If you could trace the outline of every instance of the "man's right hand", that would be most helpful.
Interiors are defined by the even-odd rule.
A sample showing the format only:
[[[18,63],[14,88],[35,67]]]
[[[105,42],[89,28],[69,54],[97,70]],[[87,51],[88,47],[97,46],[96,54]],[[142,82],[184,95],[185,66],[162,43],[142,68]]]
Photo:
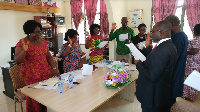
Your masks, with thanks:
[[[22,41],[22,46],[25,52],[26,51],[27,51],[29,44],[29,40],[26,44],[24,41],[24,38]]]
[[[145,42],[145,46],[148,47],[150,46],[151,42],[152,38],[151,40],[150,33],[148,32],[146,36],[145,34],[146,41]]]
[[[112,23],[112,26],[111,31],[114,31],[115,30],[117,26],[116,27],[116,23]]]

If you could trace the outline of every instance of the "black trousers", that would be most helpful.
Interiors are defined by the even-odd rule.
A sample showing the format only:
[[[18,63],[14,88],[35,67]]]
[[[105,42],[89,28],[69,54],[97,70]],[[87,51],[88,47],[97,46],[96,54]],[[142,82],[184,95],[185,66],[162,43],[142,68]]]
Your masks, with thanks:
[[[142,112],[170,112],[170,108],[142,108]]]

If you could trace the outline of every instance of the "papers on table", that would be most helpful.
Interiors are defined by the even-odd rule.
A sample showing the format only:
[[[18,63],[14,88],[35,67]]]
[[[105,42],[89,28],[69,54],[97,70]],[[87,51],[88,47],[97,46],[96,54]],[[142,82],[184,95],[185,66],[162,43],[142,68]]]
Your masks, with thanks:
[[[136,67],[136,65],[134,64],[129,64],[128,68],[127,66],[125,66],[126,70],[137,70]],[[126,69],[126,67],[127,67],[127,68]]]
[[[126,44],[124,45],[128,46],[131,51],[132,55],[134,56],[135,60],[141,60],[142,62],[146,60],[146,57],[135,47],[133,43],[129,43],[131,44]]]
[[[80,58],[83,58],[89,55],[92,51],[87,52],[85,55],[84,55]]]
[[[126,41],[124,40],[128,39],[128,33],[124,34],[120,34],[119,37],[119,41]]]
[[[105,41],[101,42],[98,46],[99,48],[103,48],[104,46],[108,44],[108,41]]]
[[[187,78],[184,83],[185,84],[193,88],[198,90],[199,92],[200,90],[200,73],[198,71],[194,70]]]
[[[145,41],[138,43],[139,50],[140,49],[142,49],[144,47]]]
[[[56,78],[51,78],[42,82],[38,82],[40,83],[34,86],[36,88],[41,88],[51,90],[52,89],[56,89],[57,88],[58,78],[54,77]]]
[[[64,83],[68,83],[68,80],[69,74],[72,74],[73,78],[74,76],[73,82],[76,82],[77,79],[83,79],[84,77],[82,74],[82,70],[76,70],[76,71],[64,73],[65,74],[61,74],[61,79],[62,79]]]
[[[58,79],[56,78],[50,78],[47,80],[43,81],[42,86],[54,86],[58,83]]]
[[[92,75],[93,67],[93,65],[83,64],[82,76],[83,75]]]

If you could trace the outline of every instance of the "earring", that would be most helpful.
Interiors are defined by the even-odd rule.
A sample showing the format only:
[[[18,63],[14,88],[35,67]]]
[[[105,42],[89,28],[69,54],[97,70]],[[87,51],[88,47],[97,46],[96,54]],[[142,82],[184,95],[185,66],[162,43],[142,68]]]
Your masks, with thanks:
[[[30,36],[30,34],[27,35]]]

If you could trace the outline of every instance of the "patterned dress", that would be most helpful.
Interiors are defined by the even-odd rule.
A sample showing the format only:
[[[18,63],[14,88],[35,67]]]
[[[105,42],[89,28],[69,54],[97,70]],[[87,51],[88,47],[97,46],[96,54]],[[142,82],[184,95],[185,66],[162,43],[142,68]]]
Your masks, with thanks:
[[[39,46],[31,45],[30,44],[26,52],[26,56],[24,61],[21,65],[21,68],[20,73],[22,77],[23,77],[26,84],[27,85],[28,85],[39,82],[45,80],[49,78],[48,74],[50,74],[49,65],[46,58],[48,48],[47,47],[48,42],[43,39],[42,40],[43,44]],[[26,97],[26,112],[41,112],[46,111],[46,107],[45,107],[41,104],[34,100],[28,97]],[[15,45],[22,47],[22,39]]]
[[[80,48],[78,47],[76,48],[70,48],[70,52],[71,51],[67,56],[66,55],[63,63],[63,69],[65,73],[75,70],[76,70],[80,69],[81,65],[81,56],[82,52]],[[63,55],[63,51],[68,47],[64,44],[61,49],[61,55]]]
[[[185,72],[185,79],[190,75],[193,70],[198,70],[196,71],[200,72],[200,52],[196,53],[198,54],[193,55],[189,55],[187,56],[187,60]],[[184,85],[183,97],[190,100],[194,101],[195,100],[196,92],[198,91],[186,85]],[[194,40],[189,41],[188,50],[190,50],[192,48],[200,48],[200,36],[198,36],[193,39]]]
[[[103,42],[104,39],[103,36],[99,35],[98,37],[92,36],[91,37],[90,42],[91,40],[91,44],[90,49],[91,47],[90,51],[93,51],[89,54],[90,58],[90,64],[94,64],[97,63],[102,62],[104,54],[104,53],[103,49],[101,49],[97,46],[102,42]],[[89,40],[87,37],[86,44],[87,42],[88,40],[89,42]]]

